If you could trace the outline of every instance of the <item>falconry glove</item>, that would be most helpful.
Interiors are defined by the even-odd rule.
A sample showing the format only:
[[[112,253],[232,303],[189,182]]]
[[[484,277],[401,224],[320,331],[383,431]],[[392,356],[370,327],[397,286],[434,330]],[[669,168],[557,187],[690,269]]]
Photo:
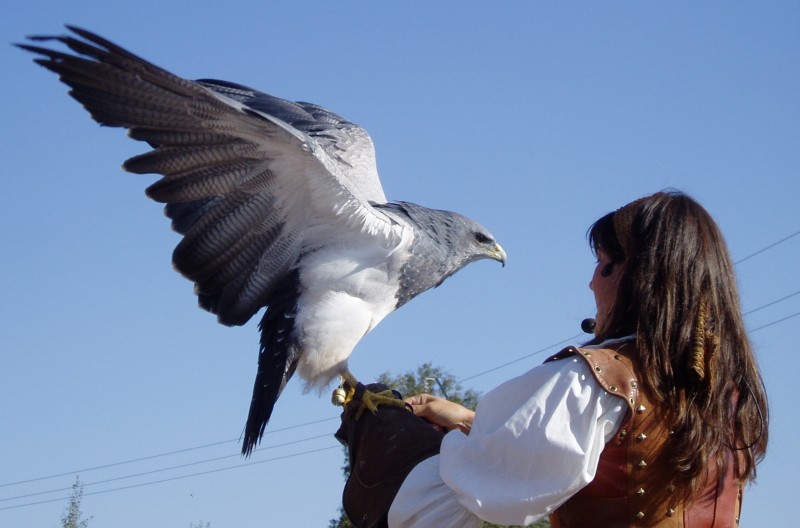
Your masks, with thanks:
[[[343,508],[351,522],[358,528],[387,527],[388,512],[399,488],[412,469],[420,462],[439,453],[443,433],[437,430],[428,422],[401,406],[380,405],[375,413],[363,410],[361,400],[365,390],[376,392],[388,390],[385,385],[373,384],[366,386],[358,384],[355,394],[346,405],[341,418],[343,423],[334,436],[349,450],[350,473],[343,492]],[[397,391],[392,391],[398,400],[403,399]]]

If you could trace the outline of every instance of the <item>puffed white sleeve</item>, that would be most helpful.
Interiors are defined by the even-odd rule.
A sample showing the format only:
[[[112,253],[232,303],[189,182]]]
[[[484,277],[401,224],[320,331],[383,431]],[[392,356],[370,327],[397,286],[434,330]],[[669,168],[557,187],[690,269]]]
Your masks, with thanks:
[[[479,527],[482,520],[503,525],[528,525],[548,514],[593,480],[601,451],[622,423],[626,409],[621,399],[608,393],[597,383],[585,362],[573,357],[546,363],[497,387],[480,400],[469,436],[454,429],[444,437],[439,454],[418,464],[407,477],[394,500],[389,513],[390,528]]]

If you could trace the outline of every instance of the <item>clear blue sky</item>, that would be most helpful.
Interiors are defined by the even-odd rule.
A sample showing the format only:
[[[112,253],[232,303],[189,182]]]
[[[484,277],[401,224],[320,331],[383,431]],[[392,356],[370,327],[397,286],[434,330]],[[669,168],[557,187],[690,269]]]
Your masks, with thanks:
[[[0,320],[0,527],[57,527],[66,499],[10,509],[1,508],[65,497],[77,473],[85,484],[84,512],[94,517],[89,527],[176,528],[206,520],[214,527],[323,526],[335,516],[342,486],[342,454],[333,438],[338,414],[325,393],[304,395],[293,382],[280,400],[264,442],[246,466],[237,455],[257,360],[257,323],[226,329],[197,307],[191,284],[170,269],[170,254],[178,238],[143,190],[153,177],[122,173],[121,162],[144,149],[118,130],[98,128],[52,76],[11,45],[29,34],[61,32],[63,22],[84,26],[181,75],[235,80],[286,98],[321,103],[360,124],[372,134],[387,196],[465,213],[491,229],[510,255],[506,269],[487,261],[474,264],[389,317],[357,348],[351,367],[364,380],[387,371],[403,372],[431,360],[481,392],[541,362],[558,342],[578,338],[580,321],[594,312],[588,284],[594,263],[585,239],[586,228],[599,216],[637,197],[665,188],[678,188],[696,197],[717,218],[737,262],[800,230],[800,6],[795,2],[402,2],[352,2],[11,0],[0,21],[3,111],[3,191],[0,197],[0,271],[4,282]],[[767,326],[800,310],[800,238],[795,236],[736,265],[743,302],[755,346],[772,402],[772,443],[757,484],[746,491],[742,527],[780,526],[795,497],[798,476],[796,390],[798,316]],[[218,445],[95,470],[91,468],[210,444]],[[224,459],[138,476],[133,475],[231,455]],[[6,484],[63,473],[60,477],[12,485]]]

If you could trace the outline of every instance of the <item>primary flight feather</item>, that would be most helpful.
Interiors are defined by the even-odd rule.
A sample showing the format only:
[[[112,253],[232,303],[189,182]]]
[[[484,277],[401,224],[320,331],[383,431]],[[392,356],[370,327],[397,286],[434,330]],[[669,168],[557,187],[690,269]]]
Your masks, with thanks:
[[[505,263],[506,253],[484,227],[457,213],[431,209],[407,202],[387,203],[377,172],[372,141],[364,130],[327,109],[309,103],[288,101],[233,83],[214,80],[189,81],[174,75],[83,29],[67,26],[74,35],[30,38],[33,42],[58,41],[70,48],[73,54],[27,43],[19,47],[39,55],[36,62],[56,73],[95,120],[104,125],[128,128],[130,137],[149,143],[153,150],[125,161],[126,171],[163,175],[145,191],[149,197],[163,204],[174,229],[183,236],[172,255],[175,269],[194,282],[200,306],[216,315],[225,325],[242,325],[264,306],[258,367],[242,450],[249,454],[260,439],[278,397],[296,370],[310,387],[321,387],[347,372],[347,360],[358,341],[392,311],[475,260],[489,258]]]

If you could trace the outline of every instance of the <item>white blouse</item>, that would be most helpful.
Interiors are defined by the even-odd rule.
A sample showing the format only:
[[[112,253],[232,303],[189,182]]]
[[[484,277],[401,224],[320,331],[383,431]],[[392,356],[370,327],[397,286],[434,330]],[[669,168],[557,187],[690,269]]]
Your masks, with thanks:
[[[528,525],[551,512],[594,479],[601,451],[620,426],[626,411],[623,401],[605,391],[596,381],[584,360],[572,357],[543,364],[489,392],[479,403],[470,434],[466,435],[455,429],[444,437],[439,454],[418,464],[404,481],[390,509],[388,525],[392,528],[454,528],[479,527],[482,520],[503,525]]]

